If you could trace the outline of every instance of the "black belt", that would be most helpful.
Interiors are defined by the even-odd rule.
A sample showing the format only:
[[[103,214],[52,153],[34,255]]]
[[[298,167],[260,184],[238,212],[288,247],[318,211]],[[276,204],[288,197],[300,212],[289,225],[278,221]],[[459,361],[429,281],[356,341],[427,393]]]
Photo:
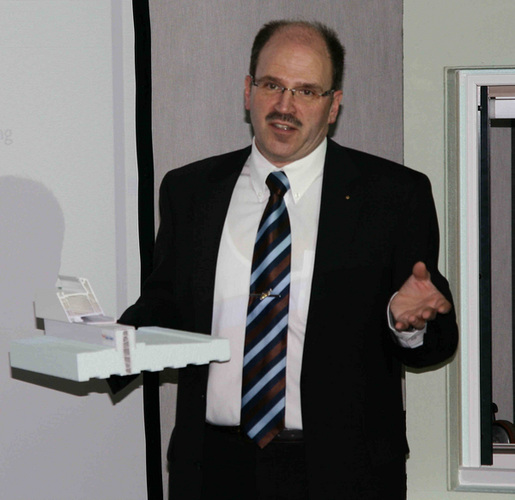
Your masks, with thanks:
[[[274,443],[298,443],[303,442],[304,439],[302,430],[294,429],[284,429],[278,433],[271,442]],[[236,436],[244,441],[253,442],[245,433],[240,426],[223,426],[206,423],[207,427],[215,431]]]

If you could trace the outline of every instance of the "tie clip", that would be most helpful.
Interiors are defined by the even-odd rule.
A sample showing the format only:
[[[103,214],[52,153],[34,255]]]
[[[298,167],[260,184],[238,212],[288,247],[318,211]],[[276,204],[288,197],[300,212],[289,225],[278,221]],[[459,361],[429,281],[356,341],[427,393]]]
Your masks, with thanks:
[[[250,293],[250,296],[253,297],[259,297],[260,300],[262,300],[269,297],[274,298],[279,298],[282,296],[279,294],[272,294],[272,289],[269,289],[268,291],[257,293]]]

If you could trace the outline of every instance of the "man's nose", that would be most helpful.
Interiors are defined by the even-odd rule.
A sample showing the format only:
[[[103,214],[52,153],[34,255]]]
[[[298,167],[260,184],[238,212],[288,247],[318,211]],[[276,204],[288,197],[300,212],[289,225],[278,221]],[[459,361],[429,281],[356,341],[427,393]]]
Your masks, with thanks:
[[[275,108],[282,113],[286,113],[290,111],[295,108],[295,102],[294,93],[289,89],[285,89],[280,95],[279,93],[278,99]]]

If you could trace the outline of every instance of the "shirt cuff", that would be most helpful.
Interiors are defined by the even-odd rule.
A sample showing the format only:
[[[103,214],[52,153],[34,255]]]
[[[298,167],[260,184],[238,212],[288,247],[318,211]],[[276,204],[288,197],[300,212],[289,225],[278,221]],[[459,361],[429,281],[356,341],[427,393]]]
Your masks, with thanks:
[[[388,324],[393,334],[393,337],[400,346],[413,349],[422,346],[424,342],[424,336],[427,330],[427,323],[421,330],[412,329],[404,331],[400,331],[395,328],[395,322],[390,305],[397,292],[391,297],[391,298],[388,304],[387,311]]]

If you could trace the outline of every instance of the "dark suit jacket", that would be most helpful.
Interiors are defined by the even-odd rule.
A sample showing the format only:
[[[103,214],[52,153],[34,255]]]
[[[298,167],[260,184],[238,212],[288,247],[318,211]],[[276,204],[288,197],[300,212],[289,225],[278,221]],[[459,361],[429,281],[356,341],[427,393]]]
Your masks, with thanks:
[[[305,341],[301,379],[302,412],[310,487],[316,499],[341,497],[341,491],[348,491],[355,475],[356,456],[377,466],[403,456],[408,452],[401,389],[401,365],[422,367],[442,362],[454,353],[458,338],[454,312],[439,316],[429,323],[423,346],[415,349],[400,348],[394,341],[387,325],[386,313],[388,301],[408,277],[416,261],[425,262],[438,289],[451,299],[448,283],[437,270],[439,242],[437,221],[429,181],[424,175],[386,160],[340,146],[330,140],[326,156],[314,272]],[[216,262],[223,225],[233,189],[251,148],[242,150],[204,160],[168,173],[162,183],[160,197],[161,224],[156,243],[154,272],[145,284],[141,298],[119,320],[136,326],[155,325],[210,334]],[[208,366],[190,366],[180,370],[176,422],[169,451],[173,498],[197,498],[200,482]]]

